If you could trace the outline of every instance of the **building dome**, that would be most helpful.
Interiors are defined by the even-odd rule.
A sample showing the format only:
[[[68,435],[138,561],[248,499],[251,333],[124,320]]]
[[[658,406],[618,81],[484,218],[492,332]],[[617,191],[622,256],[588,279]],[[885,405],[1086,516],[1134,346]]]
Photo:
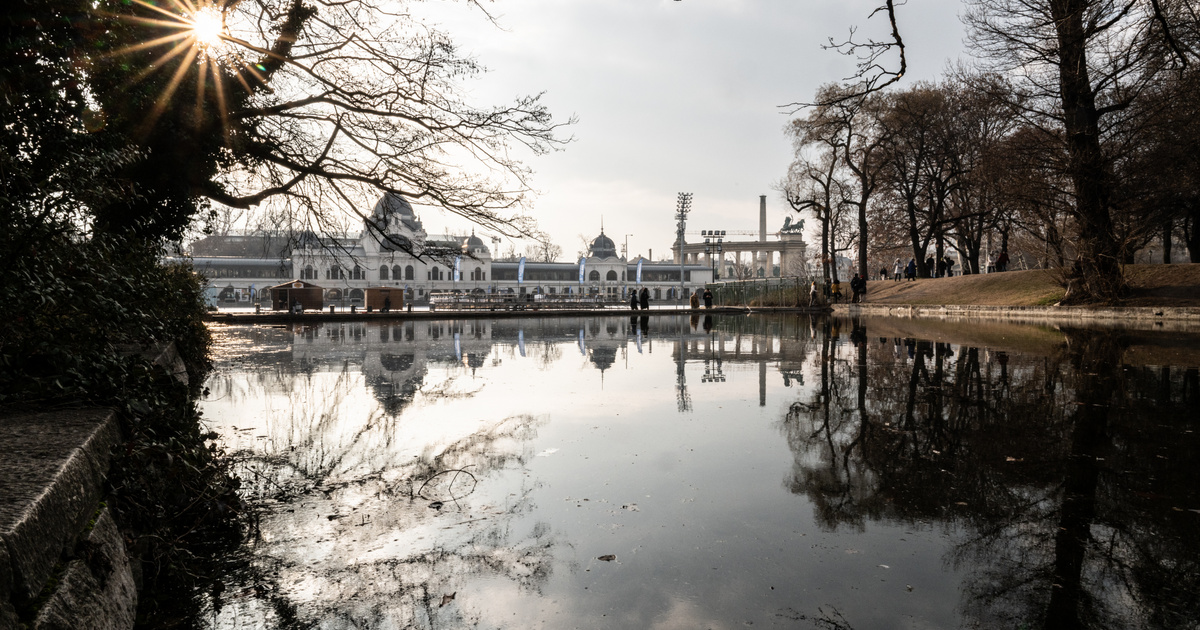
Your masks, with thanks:
[[[602,231],[600,235],[593,240],[590,246],[590,255],[595,258],[617,258],[615,243],[608,237]]]
[[[490,252],[482,239],[478,237],[472,232],[471,236],[470,236],[463,241],[462,248],[464,253],[475,253],[478,249],[478,253],[483,254],[489,254]]]
[[[416,217],[412,207],[408,201],[401,195],[389,192],[384,194],[375,205],[368,220],[373,231],[391,236],[396,234],[405,229],[414,233],[422,231],[422,224]]]
[[[384,218],[396,213],[401,216],[414,217],[414,212],[409,202],[402,196],[396,193],[388,192],[383,195],[375,205],[371,217],[377,217]]]

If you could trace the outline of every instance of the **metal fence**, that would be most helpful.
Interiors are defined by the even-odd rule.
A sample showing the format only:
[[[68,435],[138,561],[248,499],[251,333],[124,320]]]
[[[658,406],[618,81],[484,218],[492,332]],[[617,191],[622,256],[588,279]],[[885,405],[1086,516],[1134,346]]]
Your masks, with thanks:
[[[832,300],[827,286],[821,278],[797,277],[767,278],[709,283],[706,287],[713,292],[714,304],[724,306],[769,307],[807,307],[810,303],[811,284],[816,281],[818,291],[818,303],[824,305]],[[848,285],[843,283],[842,296],[848,295]]]

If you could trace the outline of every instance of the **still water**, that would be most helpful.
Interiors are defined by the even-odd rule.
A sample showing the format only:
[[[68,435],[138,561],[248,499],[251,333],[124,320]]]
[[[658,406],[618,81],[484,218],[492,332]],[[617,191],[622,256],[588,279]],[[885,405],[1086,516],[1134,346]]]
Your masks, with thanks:
[[[198,604],[197,624],[210,628],[855,628],[1197,628],[1200,617],[1200,340],[1186,335],[867,319],[733,316],[336,323],[289,327],[214,327],[217,366],[202,405],[208,423],[237,460],[246,495],[262,514],[244,549],[246,565]]]

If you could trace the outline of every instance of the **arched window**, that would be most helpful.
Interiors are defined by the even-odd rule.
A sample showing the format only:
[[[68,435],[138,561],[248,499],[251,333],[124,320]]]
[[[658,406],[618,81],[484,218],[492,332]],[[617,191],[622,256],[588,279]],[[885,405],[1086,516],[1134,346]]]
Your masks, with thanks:
[[[589,281],[599,281],[600,275],[597,270],[592,270],[588,275]]]
[[[412,265],[405,266],[404,279],[407,280],[414,280],[414,269]]]
[[[764,268],[760,267],[757,271],[757,276],[761,278],[765,276],[765,272]]]
[[[316,275],[314,269],[310,265],[306,265],[302,272],[301,279],[315,279]]]
[[[429,274],[429,280],[440,280],[440,270],[436,265],[430,269]]]
[[[617,274],[615,270],[609,270],[606,275],[606,281],[617,281]]]
[[[661,299],[661,290],[660,288],[656,288],[655,287],[653,296],[655,300]]]
[[[379,280],[389,280],[389,270],[387,266],[381,266],[379,273]]]
[[[352,279],[358,280],[363,278],[363,271],[360,266],[356,264],[352,271]]]
[[[479,281],[483,280],[483,273],[482,268],[476,267],[473,272],[471,278],[472,280]]]

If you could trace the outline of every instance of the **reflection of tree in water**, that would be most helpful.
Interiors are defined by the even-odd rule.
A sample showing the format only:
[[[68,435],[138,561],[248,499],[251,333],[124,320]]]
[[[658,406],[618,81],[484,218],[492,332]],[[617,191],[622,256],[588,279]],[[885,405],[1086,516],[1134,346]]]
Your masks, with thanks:
[[[464,592],[463,586],[472,578],[506,578],[521,588],[539,590],[549,575],[555,542],[547,526],[540,523],[524,534],[513,530],[512,517],[532,511],[528,487],[496,506],[470,494],[474,484],[460,482],[450,485],[456,476],[439,473],[456,470],[479,481],[502,469],[525,466],[531,455],[524,446],[535,436],[538,418],[515,416],[487,425],[439,450],[429,450],[406,462],[391,464],[374,471],[337,474],[329,467],[305,473],[306,487],[266,515],[241,585],[269,604],[273,626],[298,628],[463,627],[478,625],[479,594]],[[306,466],[301,460],[284,467],[273,461],[261,461],[283,478],[256,486],[264,494],[250,498],[258,503],[271,503],[273,492]],[[437,544],[419,542],[431,529],[438,529]],[[330,461],[350,458],[347,453]]]
[[[850,347],[837,340],[837,320],[825,320],[819,357],[820,378],[810,399],[793,404],[781,427],[797,458],[786,486],[810,498],[824,527],[862,526],[869,520],[954,523],[963,534],[949,560],[972,571],[963,588],[965,626],[1010,627],[1033,624],[1049,628],[1196,628],[1200,612],[1193,593],[1200,592],[1200,528],[1194,507],[1200,504],[1200,470],[1192,464],[1200,453],[1195,429],[1200,420],[1200,380],[1195,369],[1121,367],[1122,342],[1111,334],[1068,330],[1065,345],[1046,357],[1023,357],[914,339],[869,341],[861,324],[850,322]]]

